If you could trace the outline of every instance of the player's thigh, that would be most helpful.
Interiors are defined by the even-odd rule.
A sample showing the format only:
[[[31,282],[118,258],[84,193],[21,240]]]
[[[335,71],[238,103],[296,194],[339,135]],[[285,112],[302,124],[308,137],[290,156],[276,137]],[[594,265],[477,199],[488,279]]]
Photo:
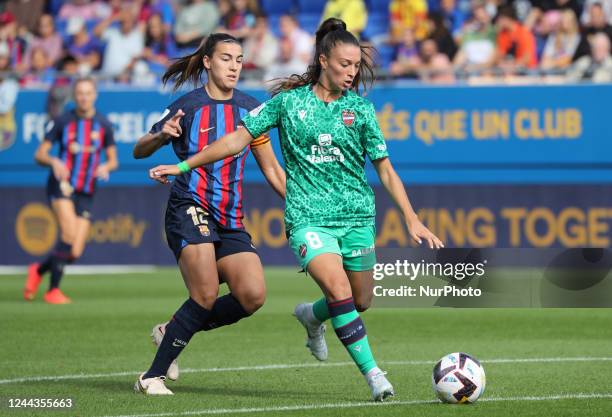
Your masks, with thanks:
[[[327,300],[332,301],[340,301],[352,297],[352,295],[350,283],[342,265],[342,260],[339,255],[332,253],[323,253],[311,260],[307,267],[308,272],[319,286],[323,292]]]
[[[375,236],[376,234],[374,226],[355,226],[349,228],[341,235],[340,242],[340,247],[343,257],[343,264],[349,278],[351,285],[353,296],[357,310],[364,311],[370,306],[373,295],[373,268],[376,262],[375,245]]]
[[[373,296],[373,288],[374,284],[373,275],[373,269],[363,271],[354,271],[346,270],[347,275],[350,283],[356,309],[361,312],[367,310],[371,304]]]
[[[182,248],[178,260],[178,264],[186,286],[192,299],[205,308],[211,309],[218,295],[219,281],[217,270],[214,245],[211,243],[202,243],[198,244],[188,244]]]
[[[50,201],[51,207],[58,222],[61,235],[61,240],[72,245],[75,237],[78,217],[76,213],[74,203],[71,199],[65,198],[55,198]]]
[[[89,232],[91,223],[89,219],[81,217],[77,217],[76,224],[74,239],[72,245],[71,253],[74,258],[79,258],[82,254],[84,250]]]
[[[217,266],[219,275],[224,282],[226,282],[232,294],[240,303],[247,312],[252,313],[261,307],[265,303],[266,288],[263,268],[259,256],[254,252],[241,252],[222,257],[217,262]]]

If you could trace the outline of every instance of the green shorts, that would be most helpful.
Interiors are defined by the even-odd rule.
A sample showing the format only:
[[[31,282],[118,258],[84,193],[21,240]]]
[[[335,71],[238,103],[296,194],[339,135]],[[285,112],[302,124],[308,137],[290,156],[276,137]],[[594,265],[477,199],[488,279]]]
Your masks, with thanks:
[[[299,263],[305,270],[312,259],[321,254],[328,253],[334,253],[342,256],[344,269],[352,271],[371,270],[376,262],[375,245],[375,226],[307,226],[290,232],[289,243]]]

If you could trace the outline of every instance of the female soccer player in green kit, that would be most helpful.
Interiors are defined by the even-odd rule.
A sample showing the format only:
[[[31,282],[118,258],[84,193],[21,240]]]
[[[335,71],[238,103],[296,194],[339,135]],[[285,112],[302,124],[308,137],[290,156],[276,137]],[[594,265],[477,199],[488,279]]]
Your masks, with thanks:
[[[150,177],[163,183],[168,182],[168,178],[238,153],[255,138],[274,127],[279,128],[282,151],[286,166],[286,198],[285,223],[290,245],[300,263],[322,289],[325,297],[313,303],[299,304],[294,313],[308,332],[307,346],[318,360],[325,360],[327,356],[323,322],[329,319],[337,335],[364,376],[377,402],[395,394],[392,386],[374,360],[363,323],[358,312],[368,308],[372,298],[372,270],[375,263],[375,215],[374,194],[367,182],[364,167],[366,154],[373,163],[381,182],[403,214],[410,237],[420,244],[425,239],[431,248],[442,248],[442,242],[420,222],[412,208],[402,183],[389,161],[386,145],[371,103],[357,94],[362,73],[366,71],[372,76],[372,70],[367,61],[369,57],[341,20],[331,18],[322,23],[316,35],[315,57],[304,76],[295,75],[280,82],[274,90],[274,97],[253,110],[241,120],[244,127],[224,137],[178,165],[161,165],[150,170]]]

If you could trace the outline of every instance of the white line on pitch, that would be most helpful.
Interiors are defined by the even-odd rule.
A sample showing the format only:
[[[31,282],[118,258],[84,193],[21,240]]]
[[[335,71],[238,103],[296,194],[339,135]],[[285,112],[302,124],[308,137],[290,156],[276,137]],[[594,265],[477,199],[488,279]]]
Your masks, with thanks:
[[[175,413],[162,413],[140,414],[112,416],[104,416],[107,417],[157,417],[178,416],[211,415],[270,412],[280,412],[331,409],[340,409],[368,407],[399,406],[433,404],[439,403],[438,401],[424,400],[418,400],[392,401],[380,403],[368,402],[313,404],[287,406],[250,408],[222,409],[213,409],[195,410]],[[607,399],[612,399],[612,394],[604,393],[579,393],[575,394],[544,396],[502,397],[484,398],[478,402],[526,401],[552,401],[569,399],[570,400]]]
[[[246,371],[259,371],[285,369],[310,368],[338,367],[354,365],[354,362],[330,362],[326,363],[284,364],[276,364],[249,366],[214,368],[187,368],[181,369],[181,373],[235,372]],[[80,374],[49,376],[33,376],[0,380],[0,385],[16,383],[67,380],[90,379],[110,377],[132,376],[137,375],[143,371],[125,371],[121,372],[90,374]],[[612,361],[612,357],[553,357],[549,358],[505,358],[482,360],[482,364],[530,363],[581,362]],[[381,365],[395,365],[404,366],[427,365],[433,365],[436,361],[422,361],[381,361]]]

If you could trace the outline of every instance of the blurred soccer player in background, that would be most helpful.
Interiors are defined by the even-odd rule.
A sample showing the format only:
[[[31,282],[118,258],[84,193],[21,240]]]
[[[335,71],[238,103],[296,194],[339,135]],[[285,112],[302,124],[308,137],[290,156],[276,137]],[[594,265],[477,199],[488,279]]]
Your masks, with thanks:
[[[279,127],[282,151],[286,162],[287,184],[285,223],[290,245],[302,267],[311,275],[324,293],[324,297],[313,303],[298,304],[294,313],[307,332],[307,346],[318,360],[328,359],[323,322],[330,319],[334,330],[368,383],[374,400],[381,401],[394,394],[394,389],[374,360],[363,323],[358,312],[368,309],[372,298],[372,271],[376,262],[375,247],[375,215],[374,194],[367,182],[364,166],[366,154],[373,163],[381,182],[401,211],[411,237],[418,244],[425,240],[431,248],[442,248],[442,242],[421,223],[411,206],[403,184],[390,163],[385,142],[377,121],[372,103],[357,94],[360,82],[372,74],[368,53],[340,19],[330,18],[322,23],[316,35],[316,53],[313,61],[304,75],[281,80],[273,90],[274,97],[252,111],[242,121],[244,126],[178,165],[161,165],[150,170],[150,177],[164,183],[169,175],[179,175],[186,169],[195,169],[238,153],[261,134],[274,127]]]
[[[38,164],[51,168],[47,183],[47,197],[59,225],[60,237],[52,253],[41,263],[35,263],[30,265],[24,291],[24,298],[29,301],[34,299],[44,274],[50,271],[50,286],[44,297],[45,302],[53,304],[65,304],[71,301],[59,288],[65,266],[77,260],[83,253],[91,222],[91,208],[98,178],[107,181],[110,172],[118,168],[117,154],[112,127],[106,117],[96,111],[95,104],[97,96],[96,84],[91,78],[83,78],[75,81],[73,93],[76,107],[48,123],[43,141],[35,152],[35,159]],[[51,156],[50,151],[56,142],[59,146],[58,157]],[[102,163],[103,153],[106,159]]]
[[[175,313],[169,323],[155,326],[152,335],[158,347],[157,354],[149,370],[140,376],[134,390],[151,395],[167,395],[172,393],[165,385],[165,377],[175,380],[178,376],[178,367],[175,360],[196,332],[210,330],[233,323],[252,314],[263,305],[266,292],[262,265],[256,250],[243,226],[242,191],[243,170],[249,148],[230,155],[221,161],[201,167],[194,171],[185,170],[173,183],[166,212],[165,227],[168,243],[174,253],[190,296]],[[229,133],[240,129],[239,122],[248,112],[259,105],[259,101],[235,88],[242,68],[243,53],[239,41],[230,34],[213,34],[192,54],[175,61],[164,74],[163,82],[172,80],[177,88],[187,82],[199,85],[203,71],[207,73],[207,82],[172,103],[147,135],[140,139],[134,149],[134,156],[139,159],[149,156],[162,146],[171,143],[178,159],[185,160]],[[285,175],[274,155],[267,132],[263,133],[249,145],[263,173],[274,189],[283,198],[285,194]],[[226,282],[231,292],[218,298],[220,282]]]

